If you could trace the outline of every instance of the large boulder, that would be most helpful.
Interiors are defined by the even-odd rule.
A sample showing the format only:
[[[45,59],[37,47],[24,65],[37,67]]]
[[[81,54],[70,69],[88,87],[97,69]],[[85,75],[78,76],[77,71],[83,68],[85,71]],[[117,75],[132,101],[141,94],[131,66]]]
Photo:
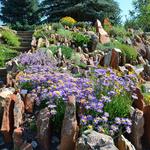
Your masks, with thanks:
[[[0,92],[0,126],[1,128],[3,114],[4,110],[4,107],[6,102],[6,98],[10,96],[9,95],[14,93],[15,89],[11,88],[2,88]]]
[[[88,130],[84,132],[78,140],[76,147],[76,150],[118,150],[118,148],[114,145],[114,141],[113,141],[112,137],[108,136],[109,135],[102,134],[92,130]]]
[[[3,117],[2,121],[1,132],[3,133],[4,137],[5,143],[11,143],[12,141],[12,136],[14,128],[14,115],[13,111],[15,102],[17,98],[15,94],[13,94],[11,95],[5,99],[6,101],[4,108]]]

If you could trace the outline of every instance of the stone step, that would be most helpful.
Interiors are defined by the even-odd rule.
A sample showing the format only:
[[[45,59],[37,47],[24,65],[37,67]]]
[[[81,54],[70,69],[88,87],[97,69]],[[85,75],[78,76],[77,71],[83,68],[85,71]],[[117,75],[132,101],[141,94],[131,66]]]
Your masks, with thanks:
[[[27,46],[29,47],[24,47],[12,48],[15,50],[19,52],[23,52],[22,53],[27,51],[31,49],[31,46]]]
[[[20,38],[20,42],[31,42],[32,40],[31,36],[30,38]]]
[[[24,36],[19,36],[21,40],[24,39],[32,39],[32,36],[22,35]]]
[[[23,31],[19,31],[18,30],[17,35],[22,36],[26,36],[24,35],[28,36],[32,36],[33,32]]]
[[[29,47],[31,45],[31,41],[27,42],[24,41],[23,43],[22,41],[20,46],[23,47]]]

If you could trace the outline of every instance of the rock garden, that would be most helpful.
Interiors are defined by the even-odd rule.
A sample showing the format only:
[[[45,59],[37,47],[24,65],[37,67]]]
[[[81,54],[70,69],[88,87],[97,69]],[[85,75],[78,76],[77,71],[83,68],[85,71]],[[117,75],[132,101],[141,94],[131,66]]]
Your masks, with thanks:
[[[21,43],[17,32],[5,27],[0,27],[0,123],[0,149],[17,150],[150,150],[150,118],[149,120],[150,111],[150,37],[149,33],[145,33],[138,30],[128,29],[118,26],[112,26],[107,17],[102,24],[98,19],[95,23],[87,22],[79,22],[70,17],[63,17],[59,22],[41,25],[36,27],[32,36],[31,49],[25,52],[19,52],[17,48]]]

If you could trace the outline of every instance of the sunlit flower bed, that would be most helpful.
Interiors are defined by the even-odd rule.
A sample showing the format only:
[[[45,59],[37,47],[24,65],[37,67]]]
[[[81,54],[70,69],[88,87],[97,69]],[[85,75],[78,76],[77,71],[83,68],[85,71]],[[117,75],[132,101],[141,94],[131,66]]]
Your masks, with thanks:
[[[28,64],[28,69],[25,69],[23,74],[19,78],[19,86],[23,89],[27,89],[35,97],[37,108],[44,104],[44,106],[49,108],[50,112],[50,116],[54,116],[62,112],[57,109],[59,107],[58,105],[63,103],[58,103],[59,100],[66,102],[68,96],[72,95],[76,95],[76,100],[79,107],[78,110],[78,115],[80,119],[80,127],[81,131],[91,128],[99,132],[102,132],[112,136],[118,135],[122,132],[126,132],[131,133],[131,128],[132,123],[129,118],[130,108],[132,104],[132,95],[135,99],[137,95],[133,95],[133,91],[136,86],[137,82],[137,78],[134,74],[126,75],[120,73],[108,68],[106,69],[97,69],[93,70],[93,75],[88,78],[74,78],[71,74],[67,73],[61,73],[57,71],[52,67],[50,67],[54,65],[43,65],[39,63],[36,65],[31,63],[31,66],[26,56],[26,64]],[[25,59],[25,57],[20,57],[20,62],[22,62],[22,59]],[[24,65],[24,63],[21,64]]]

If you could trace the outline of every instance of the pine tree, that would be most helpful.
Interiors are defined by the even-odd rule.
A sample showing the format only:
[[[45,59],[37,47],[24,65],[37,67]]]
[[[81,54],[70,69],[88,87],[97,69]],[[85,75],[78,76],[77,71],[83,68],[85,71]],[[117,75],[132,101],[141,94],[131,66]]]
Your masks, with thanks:
[[[2,7],[1,10],[1,14],[0,19],[5,23],[8,25],[10,25],[13,29],[20,30],[27,30],[32,29],[34,25],[38,23],[40,18],[39,18],[40,16],[38,10],[39,10],[38,5],[38,1],[36,0],[1,0]]]
[[[57,21],[62,17],[66,16],[70,16],[74,18],[79,21],[92,21],[96,19],[100,19],[101,21],[105,18],[109,18],[110,19],[112,23],[119,23],[120,19],[120,9],[117,2],[113,0],[50,0],[43,0],[42,5],[43,14],[44,14],[47,22],[53,21]]]

